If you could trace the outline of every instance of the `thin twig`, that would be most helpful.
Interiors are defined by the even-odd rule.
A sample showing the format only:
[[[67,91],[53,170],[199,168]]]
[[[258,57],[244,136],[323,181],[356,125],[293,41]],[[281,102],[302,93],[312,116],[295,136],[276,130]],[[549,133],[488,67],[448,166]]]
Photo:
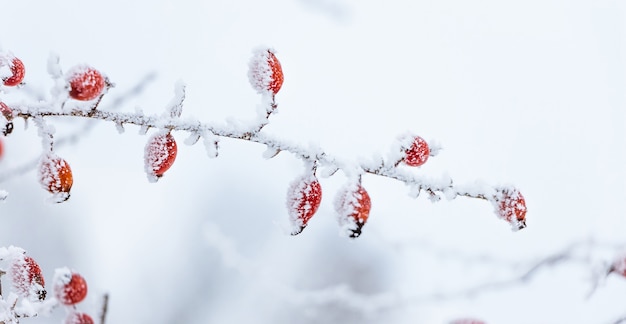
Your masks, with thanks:
[[[108,293],[105,293],[102,298],[102,304],[100,316],[100,324],[105,324],[105,321],[108,309],[109,295]]]

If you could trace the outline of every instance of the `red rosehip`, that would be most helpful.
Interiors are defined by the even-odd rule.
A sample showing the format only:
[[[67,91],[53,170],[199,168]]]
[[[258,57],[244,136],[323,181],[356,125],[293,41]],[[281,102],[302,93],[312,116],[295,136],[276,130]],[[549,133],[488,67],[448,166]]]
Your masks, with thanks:
[[[54,290],[55,296],[59,302],[65,305],[73,305],[78,303],[85,299],[88,289],[85,279],[79,274],[67,268],[56,269],[54,280]]]
[[[13,259],[11,266],[9,269],[9,274],[12,280],[14,290],[22,297],[32,299],[44,300],[46,296],[46,291],[44,288],[45,283],[40,267],[31,256],[20,255]]]
[[[307,175],[293,181],[288,189],[287,198],[287,206],[289,215],[293,228],[292,235],[296,235],[302,232],[319,207],[322,199],[322,188],[317,178],[313,175]]]
[[[103,91],[106,84],[105,79],[99,71],[91,67],[82,65],[73,68],[68,75],[68,81],[70,85],[70,90],[69,94],[71,98],[78,100],[85,101],[92,100],[98,97]]]
[[[177,144],[170,132],[164,133],[161,132],[154,135],[149,139],[144,152],[145,170],[150,181],[157,181],[173,164],[177,155]]]
[[[410,148],[408,148],[405,152],[404,162],[409,166],[416,167],[423,165],[428,160],[430,153],[430,149],[428,144],[422,137],[416,136],[413,141]]]
[[[271,49],[261,49],[254,52],[254,54],[249,64],[249,70],[248,75],[249,81],[254,89],[258,92],[261,93],[268,91],[275,95],[281,88],[284,80],[284,77],[281,65]]]
[[[497,193],[495,197],[494,203],[498,216],[511,224],[514,231],[522,229],[526,227],[526,214],[527,210],[525,200],[521,193],[516,188],[502,188],[497,190]]]
[[[67,315],[64,323],[67,324],[94,324],[94,321],[91,316],[85,313],[79,312],[73,312]]]
[[[5,57],[0,60],[0,67],[8,65],[11,71],[12,75],[8,77],[4,77],[3,80],[5,86],[16,86],[20,84],[23,80],[25,75],[25,69],[24,65],[22,61],[16,57]]]
[[[338,219],[340,223],[347,231],[350,237],[355,238],[360,236],[362,228],[368,219],[371,207],[371,200],[369,195],[365,189],[360,185],[355,188],[345,188],[337,197],[335,204],[335,208],[338,214]]]
[[[3,157],[4,153],[4,144],[2,139],[0,137],[0,161]]]
[[[68,199],[71,188],[73,184],[73,177],[71,169],[68,163],[62,158],[52,155],[46,155],[41,160],[39,168],[39,177],[42,187],[52,194],[63,196],[63,201]]]

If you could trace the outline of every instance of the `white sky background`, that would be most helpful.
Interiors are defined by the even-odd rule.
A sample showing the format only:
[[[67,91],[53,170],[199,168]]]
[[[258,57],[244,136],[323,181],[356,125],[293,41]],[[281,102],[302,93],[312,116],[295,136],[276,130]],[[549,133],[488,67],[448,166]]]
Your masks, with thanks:
[[[251,50],[261,44],[275,48],[286,78],[277,99],[279,110],[264,131],[304,144],[319,145],[332,154],[355,159],[386,153],[395,136],[410,130],[442,144],[444,150],[416,172],[438,177],[449,174],[457,183],[515,184],[527,198],[529,227],[513,234],[488,203],[461,198],[432,204],[424,196],[413,201],[402,184],[368,175],[363,181],[372,198],[372,214],[362,237],[354,241],[339,237],[332,207],[335,190],[344,183],[343,173],[321,181],[324,192],[321,208],[301,236],[286,236],[278,224],[286,219],[285,196],[288,183],[303,172],[302,163],[284,152],[271,161],[263,159],[261,145],[223,139],[219,159],[208,159],[202,145],[184,146],[185,133],[174,133],[180,148],[176,163],[156,185],[148,182],[143,170],[143,149],[146,138],[130,125],[120,136],[113,125],[102,122],[76,144],[59,147],[57,153],[69,161],[76,177],[71,200],[58,206],[44,203],[46,195],[36,182],[34,171],[0,184],[11,196],[0,208],[0,246],[17,245],[28,250],[51,276],[55,267],[68,266],[85,273],[91,292],[81,309],[96,312],[99,293],[110,292],[109,323],[334,323],[441,323],[460,316],[480,317],[489,323],[607,323],[625,314],[626,279],[612,277],[586,301],[593,263],[569,262],[545,269],[526,283],[473,296],[426,303],[420,297],[450,293],[519,274],[541,258],[589,238],[608,245],[626,243],[626,196],[625,31],[626,6],[618,1],[384,1],[279,0],[263,1],[111,1],[101,2],[77,1],[50,2],[6,1],[0,12],[0,46],[12,51],[26,63],[28,88],[45,92],[52,85],[45,69],[50,51],[59,54],[66,70],[77,63],[88,63],[105,72],[116,85],[106,97],[111,100],[153,70],[159,76],[141,95],[118,109],[159,114],[172,97],[175,82],[182,79],[188,86],[183,116],[208,121],[253,118],[259,99],[245,77]],[[20,165],[40,153],[35,130],[17,122],[0,169]],[[367,299],[354,301],[356,308],[392,296],[402,299],[390,310],[360,313],[341,299],[311,298],[311,291],[335,292],[345,286]],[[589,254],[593,262],[609,261],[615,250],[595,248]],[[61,135],[78,127],[75,120],[50,121]],[[17,101],[20,97],[13,93],[2,100]]]

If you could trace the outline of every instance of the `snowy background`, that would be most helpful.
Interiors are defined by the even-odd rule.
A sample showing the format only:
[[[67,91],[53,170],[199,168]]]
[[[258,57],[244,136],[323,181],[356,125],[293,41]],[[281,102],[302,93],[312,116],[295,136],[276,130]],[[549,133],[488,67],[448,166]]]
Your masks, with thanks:
[[[353,241],[339,236],[332,206],[335,191],[347,180],[342,173],[320,180],[324,191],[321,208],[301,236],[287,236],[280,225],[288,218],[284,200],[289,182],[303,172],[303,163],[285,152],[270,161],[262,157],[264,146],[243,141],[222,139],[219,159],[208,159],[203,145],[184,146],[185,133],[173,133],[180,145],[176,163],[157,184],[149,183],[143,170],[143,148],[147,138],[130,126],[120,135],[113,124],[101,122],[73,144],[58,147],[56,152],[71,163],[75,180],[71,200],[57,206],[43,202],[48,194],[39,187],[34,170],[0,183],[11,195],[0,207],[0,246],[17,245],[27,250],[51,277],[55,267],[69,266],[84,274],[91,292],[80,309],[97,315],[100,295],[110,293],[108,323],[438,323],[461,317],[477,317],[489,323],[610,323],[626,315],[626,279],[611,275],[589,299],[593,272],[626,246],[626,51],[626,5],[618,0],[434,1],[281,0],[259,1],[5,1],[0,12],[0,45],[22,59],[27,67],[24,92],[47,94],[52,84],[45,67],[50,53],[59,54],[64,69],[85,62],[105,72],[116,85],[101,103],[111,109],[159,114],[171,99],[178,79],[188,84],[183,116],[208,121],[254,118],[260,97],[249,86],[246,74],[251,51],[261,44],[275,48],[286,78],[277,99],[279,110],[264,131],[306,145],[310,143],[349,160],[387,153],[396,136],[409,130],[443,145],[441,153],[415,172],[438,178],[449,175],[458,183],[515,184],[527,198],[529,228],[513,233],[506,222],[498,220],[488,202],[464,198],[432,204],[425,196],[412,200],[404,184],[368,175],[362,182],[372,197],[372,212],[361,238]],[[41,151],[35,128],[18,121],[14,133],[5,140],[6,156],[0,163],[0,173],[33,160]],[[522,276],[541,260],[566,250],[568,258],[532,273],[529,280],[489,286]],[[157,76],[140,94],[118,107],[110,107],[116,98],[153,72]],[[49,121],[60,137],[81,127],[84,121],[66,118]],[[60,322],[64,312],[58,310],[52,318],[23,320],[30,323]],[[0,95],[7,102],[19,102],[19,93]]]

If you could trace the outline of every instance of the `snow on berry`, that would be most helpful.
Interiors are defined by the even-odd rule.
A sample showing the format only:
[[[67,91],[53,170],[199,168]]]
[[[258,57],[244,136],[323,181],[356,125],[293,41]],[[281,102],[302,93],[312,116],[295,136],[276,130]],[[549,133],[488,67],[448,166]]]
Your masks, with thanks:
[[[68,73],[66,78],[70,85],[70,90],[69,94],[71,98],[78,100],[85,101],[92,100],[98,97],[103,91],[106,85],[105,78],[98,70],[86,65],[80,65],[72,68]]]
[[[81,275],[76,272],[64,267],[55,270],[53,281],[53,287],[55,296],[59,302],[65,305],[73,305],[82,301],[86,297],[88,288],[85,280]]]
[[[428,144],[423,138],[419,136],[415,136],[411,145],[405,152],[404,163],[409,166],[416,167],[423,165],[428,160],[430,153],[430,149]]]
[[[54,195],[54,202],[62,202],[68,199],[70,195],[70,191],[73,184],[73,177],[71,169],[68,163],[63,159],[52,154],[47,154],[42,157],[39,166],[39,177],[40,183],[44,189]]]
[[[287,193],[287,206],[289,217],[292,227],[291,235],[296,235],[302,232],[302,231],[308,224],[308,222],[315,213],[320,205],[322,197],[322,188],[317,178],[312,174],[308,174],[296,179],[291,183]]]
[[[5,86],[16,86],[20,84],[23,80],[25,75],[25,68],[23,62],[18,58],[9,53],[0,53],[0,76]]]
[[[391,148],[391,152],[387,158],[391,162],[396,165],[403,161],[407,166],[416,167],[420,166],[426,163],[430,156],[434,156],[442,148],[438,145],[432,146],[421,137],[408,132],[397,137]]]
[[[45,284],[43,275],[40,267],[33,258],[24,254],[17,254],[11,258],[11,264],[8,273],[11,279],[13,286],[13,290],[21,297],[31,300],[44,300],[46,296]]]
[[[73,312],[68,314],[64,322],[66,324],[94,324],[94,321],[91,316],[86,313],[78,312]]]
[[[248,75],[249,81],[253,88],[259,93],[267,93],[276,94],[282,86],[284,79],[282,68],[272,49],[264,48],[258,48],[253,51],[253,55],[249,63],[249,68]]]
[[[527,210],[525,200],[521,193],[516,188],[510,187],[505,187],[501,188],[498,188],[492,202],[498,216],[511,224],[513,232],[526,227],[526,214]]]
[[[173,164],[177,155],[177,145],[175,140],[169,131],[164,131],[153,134],[149,139],[145,147],[144,154],[144,162],[145,171],[150,182],[156,182]]]
[[[344,187],[335,198],[335,209],[337,213],[337,218],[341,228],[341,234],[346,234],[350,237],[355,238],[361,235],[362,228],[368,219],[371,207],[371,200],[369,195],[365,189],[359,184],[352,184]]]

